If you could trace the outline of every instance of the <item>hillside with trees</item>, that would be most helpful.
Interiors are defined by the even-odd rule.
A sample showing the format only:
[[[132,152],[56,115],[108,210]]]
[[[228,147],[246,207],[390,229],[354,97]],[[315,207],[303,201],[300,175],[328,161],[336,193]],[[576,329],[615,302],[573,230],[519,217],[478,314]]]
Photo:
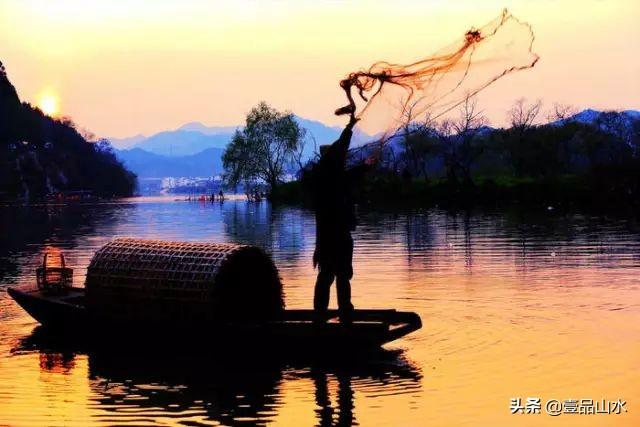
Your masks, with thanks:
[[[85,191],[99,197],[115,197],[132,195],[136,185],[136,176],[125,168],[116,158],[110,144],[104,140],[94,141],[91,135],[81,135],[71,120],[66,118],[58,119],[47,116],[43,112],[27,103],[21,102],[15,89],[8,79],[4,66],[0,62],[0,198],[32,200],[55,196],[71,191]]]
[[[571,107],[556,104],[545,116],[541,103],[520,99],[507,111],[508,127],[492,129],[474,99],[467,99],[455,116],[436,121],[426,117],[413,117],[409,107],[405,113],[405,123],[384,145],[374,142],[350,150],[351,164],[355,165],[367,159],[375,159],[374,165],[354,196],[363,201],[413,201],[422,204],[457,205],[482,204],[525,204],[546,207],[590,204],[605,207],[613,204],[624,207],[637,205],[640,200],[640,113],[636,111],[603,111],[585,110],[577,114]],[[295,182],[285,184],[279,194],[285,200],[304,200],[303,186]]]

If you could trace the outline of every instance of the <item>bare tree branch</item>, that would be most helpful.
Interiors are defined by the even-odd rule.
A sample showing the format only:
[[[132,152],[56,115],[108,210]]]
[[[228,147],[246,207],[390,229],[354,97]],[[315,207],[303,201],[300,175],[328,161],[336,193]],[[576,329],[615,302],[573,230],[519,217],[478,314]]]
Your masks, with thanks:
[[[526,98],[521,98],[517,100],[508,112],[507,116],[512,128],[522,131],[529,129],[533,126],[542,108],[542,101],[538,100],[532,104],[528,104]]]

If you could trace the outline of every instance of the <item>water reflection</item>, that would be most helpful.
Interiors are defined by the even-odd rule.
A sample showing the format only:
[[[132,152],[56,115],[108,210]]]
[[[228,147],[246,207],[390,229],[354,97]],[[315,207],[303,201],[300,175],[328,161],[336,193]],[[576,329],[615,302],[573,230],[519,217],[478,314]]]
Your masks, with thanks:
[[[159,348],[144,348],[128,342],[126,348],[111,346],[104,343],[84,341],[69,334],[59,335],[38,326],[29,336],[20,340],[12,353],[26,357],[32,354],[38,354],[39,368],[42,372],[59,375],[83,375],[75,371],[77,358],[87,357],[92,405],[99,422],[108,424],[145,423],[153,424],[161,421],[175,419],[190,425],[220,423],[224,425],[265,425],[272,421],[283,401],[281,389],[285,378],[290,382],[299,379],[312,378],[315,407],[314,414],[318,426],[349,426],[358,425],[354,413],[357,403],[354,395],[356,390],[364,391],[373,388],[388,394],[414,392],[420,389],[421,372],[398,351],[381,350],[372,353],[335,356],[292,355],[280,352],[253,352],[242,349],[218,348],[196,344],[193,348],[173,348],[165,343]],[[333,391],[331,384],[335,378],[338,387]]]
[[[257,245],[271,252],[278,252],[280,258],[288,262],[293,263],[299,259],[303,247],[310,245],[310,234],[307,229],[314,226],[314,220],[311,214],[301,209],[288,207],[274,207],[266,202],[249,202],[237,203],[226,203],[222,211],[222,220],[224,224],[224,230],[231,240],[240,243]]]
[[[205,354],[189,346],[181,348],[189,355],[157,351],[147,354],[124,347],[108,349],[48,342],[30,334],[36,324],[2,292],[7,284],[33,285],[43,251],[52,247],[61,249],[74,273],[74,283],[81,286],[91,255],[114,236],[259,244],[271,252],[284,280],[287,305],[292,308],[310,307],[315,276],[311,261],[315,234],[313,216],[301,209],[229,200],[222,204],[178,202],[146,198],[101,205],[54,207],[0,207],[0,385],[0,424],[16,425],[207,424],[348,425],[514,425],[508,410],[508,398],[514,395],[565,398],[624,398],[630,402],[639,401],[637,360],[640,356],[640,228],[639,218],[546,211],[458,211],[407,209],[384,211],[361,208],[355,239],[353,299],[356,306],[417,311],[424,321],[424,328],[391,346],[403,350],[343,361],[266,357],[273,348],[226,356],[231,349],[209,337],[219,350]],[[605,425],[604,418],[564,418],[562,425]],[[639,413],[630,411],[620,424],[640,425]],[[544,425],[557,419],[536,418]]]
[[[0,280],[2,284],[9,284],[16,283],[23,271],[21,267],[25,259],[30,259],[34,254],[42,252],[42,245],[57,247],[63,250],[72,250],[78,246],[78,236],[92,235],[96,233],[96,227],[100,227],[100,233],[108,235],[112,233],[116,224],[120,223],[135,206],[130,204],[122,204],[116,205],[104,204],[91,206],[81,205],[72,205],[0,206]]]

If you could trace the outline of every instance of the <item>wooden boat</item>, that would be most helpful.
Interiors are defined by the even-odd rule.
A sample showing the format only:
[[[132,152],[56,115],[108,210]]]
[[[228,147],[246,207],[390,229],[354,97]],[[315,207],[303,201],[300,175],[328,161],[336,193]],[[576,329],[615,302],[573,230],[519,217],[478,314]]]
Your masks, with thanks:
[[[291,346],[311,348],[333,348],[337,346],[358,347],[377,347],[402,337],[421,328],[421,319],[416,313],[391,310],[355,310],[349,322],[339,322],[337,310],[330,310],[328,320],[322,323],[314,322],[314,310],[294,309],[284,310],[280,317],[264,321],[222,321],[211,324],[190,325],[182,324],[147,324],[125,325],[115,319],[111,322],[95,318],[85,306],[85,288],[71,287],[65,292],[51,293],[41,289],[29,289],[9,288],[8,293],[22,308],[41,324],[52,329],[70,331],[114,339],[126,332],[129,337],[153,331],[162,334],[165,338],[176,333],[202,336],[203,332],[220,340],[230,342],[257,343],[262,344],[266,342],[284,346]]]
[[[112,340],[128,336],[165,340],[172,337],[196,337],[196,342],[212,335],[216,340],[252,345],[256,343],[305,348],[332,348],[336,346],[363,347],[379,346],[404,336],[420,328],[421,320],[417,314],[392,310],[356,310],[346,319],[339,319],[338,311],[329,311],[328,318],[319,322],[313,310],[285,310],[280,279],[275,265],[263,251],[256,247],[228,244],[155,241],[123,238],[113,240],[96,252],[88,268],[84,288],[72,286],[73,271],[65,266],[64,255],[45,256],[42,266],[37,269],[37,287],[30,289],[9,288],[8,293],[23,309],[44,326],[64,331],[82,331],[92,336]]]

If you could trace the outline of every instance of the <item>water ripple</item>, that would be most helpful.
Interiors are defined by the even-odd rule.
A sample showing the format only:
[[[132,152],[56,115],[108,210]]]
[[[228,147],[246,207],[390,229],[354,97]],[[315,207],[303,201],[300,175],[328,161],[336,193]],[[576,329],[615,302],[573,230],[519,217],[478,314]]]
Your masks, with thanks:
[[[258,244],[273,255],[283,277],[288,307],[310,307],[315,276],[311,263],[315,238],[313,215],[306,210],[232,201],[221,204],[184,203],[155,198],[85,206],[0,206],[0,222],[4,227],[0,253],[0,425],[262,425],[271,424],[322,425],[459,425],[472,419],[483,425],[512,424],[507,405],[510,396],[624,398],[630,402],[639,400],[637,361],[640,356],[640,225],[635,218],[600,217],[595,215],[518,212],[447,212],[439,209],[392,212],[360,211],[360,224],[355,234],[353,297],[356,306],[418,311],[425,328],[393,344],[382,354],[340,362],[287,360],[267,361],[257,356],[235,360],[201,357],[186,350],[178,359],[157,353],[141,355],[115,349],[99,350],[39,340],[35,322],[13,304],[3,290],[8,285],[32,286],[43,251],[52,246],[63,250],[79,287],[83,284],[87,266],[94,251],[114,236],[236,242]],[[630,425],[640,424],[639,414],[629,413],[623,421]],[[565,418],[563,426],[582,422]]]

